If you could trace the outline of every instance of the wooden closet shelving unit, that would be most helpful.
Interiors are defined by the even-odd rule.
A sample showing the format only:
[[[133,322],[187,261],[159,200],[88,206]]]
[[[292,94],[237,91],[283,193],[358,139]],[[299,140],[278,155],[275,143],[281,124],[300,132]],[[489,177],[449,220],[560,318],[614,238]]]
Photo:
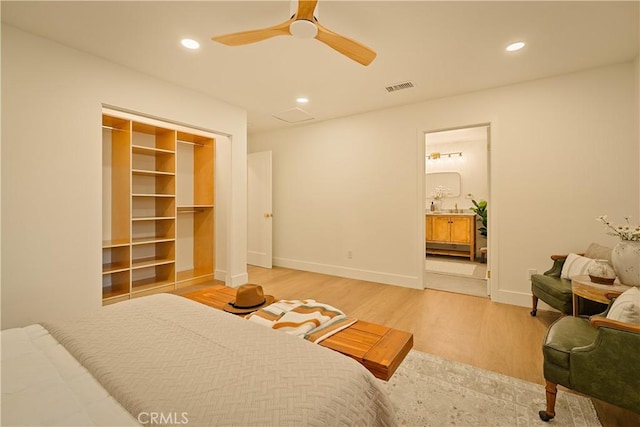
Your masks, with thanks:
[[[173,127],[167,123],[149,123],[143,118],[121,117],[111,114],[103,114],[103,269],[102,292],[103,304],[109,304],[139,296],[166,291],[212,279],[214,271],[214,201],[215,138],[197,131],[191,132],[180,126]]]

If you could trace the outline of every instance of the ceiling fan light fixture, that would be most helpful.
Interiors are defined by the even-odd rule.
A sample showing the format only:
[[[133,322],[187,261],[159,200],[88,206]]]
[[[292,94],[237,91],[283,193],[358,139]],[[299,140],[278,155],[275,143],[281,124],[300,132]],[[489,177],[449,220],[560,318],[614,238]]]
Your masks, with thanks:
[[[303,19],[299,19],[291,23],[289,30],[292,35],[297,38],[315,38],[318,32],[317,26],[312,22],[308,20]]]

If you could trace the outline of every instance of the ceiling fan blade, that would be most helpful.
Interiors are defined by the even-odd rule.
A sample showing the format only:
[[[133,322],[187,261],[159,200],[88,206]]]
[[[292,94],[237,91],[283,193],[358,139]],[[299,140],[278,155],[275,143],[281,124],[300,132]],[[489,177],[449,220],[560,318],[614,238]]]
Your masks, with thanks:
[[[315,10],[318,0],[313,0],[309,1],[305,0],[298,0],[298,9],[294,19],[301,19],[308,20],[313,22],[314,14]]]
[[[268,39],[276,36],[287,35],[291,35],[289,28],[290,24],[295,20],[293,18],[274,26],[256,30],[252,30],[241,32],[212,37],[212,40],[229,46],[235,46],[253,43]]]
[[[315,38],[324,43],[333,49],[343,54],[353,60],[365,66],[369,65],[376,57],[376,52],[362,44],[333,32],[322,26],[316,21],[318,32]]]

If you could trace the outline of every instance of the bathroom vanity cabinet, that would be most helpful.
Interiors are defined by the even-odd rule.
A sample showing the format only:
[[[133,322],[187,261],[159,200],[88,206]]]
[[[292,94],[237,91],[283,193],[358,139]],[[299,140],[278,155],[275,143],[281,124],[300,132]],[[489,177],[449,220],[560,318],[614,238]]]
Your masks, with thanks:
[[[425,215],[426,243],[426,254],[432,254],[468,257],[471,261],[475,260],[476,245],[475,244],[475,214],[450,214],[428,213]],[[431,246],[429,245],[437,245],[437,247]]]

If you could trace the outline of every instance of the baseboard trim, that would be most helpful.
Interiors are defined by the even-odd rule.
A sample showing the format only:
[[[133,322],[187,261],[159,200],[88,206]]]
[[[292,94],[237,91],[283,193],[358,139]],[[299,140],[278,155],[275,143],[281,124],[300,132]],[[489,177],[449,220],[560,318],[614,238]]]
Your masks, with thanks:
[[[532,295],[529,293],[520,292],[505,290],[498,290],[495,295],[496,296],[492,295],[492,300],[496,302],[532,308]],[[557,312],[557,310],[543,302],[543,301],[539,299],[537,308],[538,310],[551,311]]]
[[[248,283],[249,279],[248,277],[248,273],[245,272],[237,275],[228,277],[228,280],[226,281],[226,285],[230,287],[236,288],[240,286],[241,285]]]
[[[226,282],[226,278],[227,274],[225,270],[220,270],[216,269],[214,272],[214,279],[217,280],[221,281]]]
[[[248,273],[242,273],[235,276],[231,276],[227,274],[227,271],[221,270],[216,269],[214,275],[214,279],[225,282],[226,286],[233,287],[235,288],[243,284],[248,283]]]
[[[273,265],[276,266],[330,275],[354,279],[374,282],[405,287],[419,289],[424,289],[419,277],[402,275],[338,266],[278,257],[273,257]]]

